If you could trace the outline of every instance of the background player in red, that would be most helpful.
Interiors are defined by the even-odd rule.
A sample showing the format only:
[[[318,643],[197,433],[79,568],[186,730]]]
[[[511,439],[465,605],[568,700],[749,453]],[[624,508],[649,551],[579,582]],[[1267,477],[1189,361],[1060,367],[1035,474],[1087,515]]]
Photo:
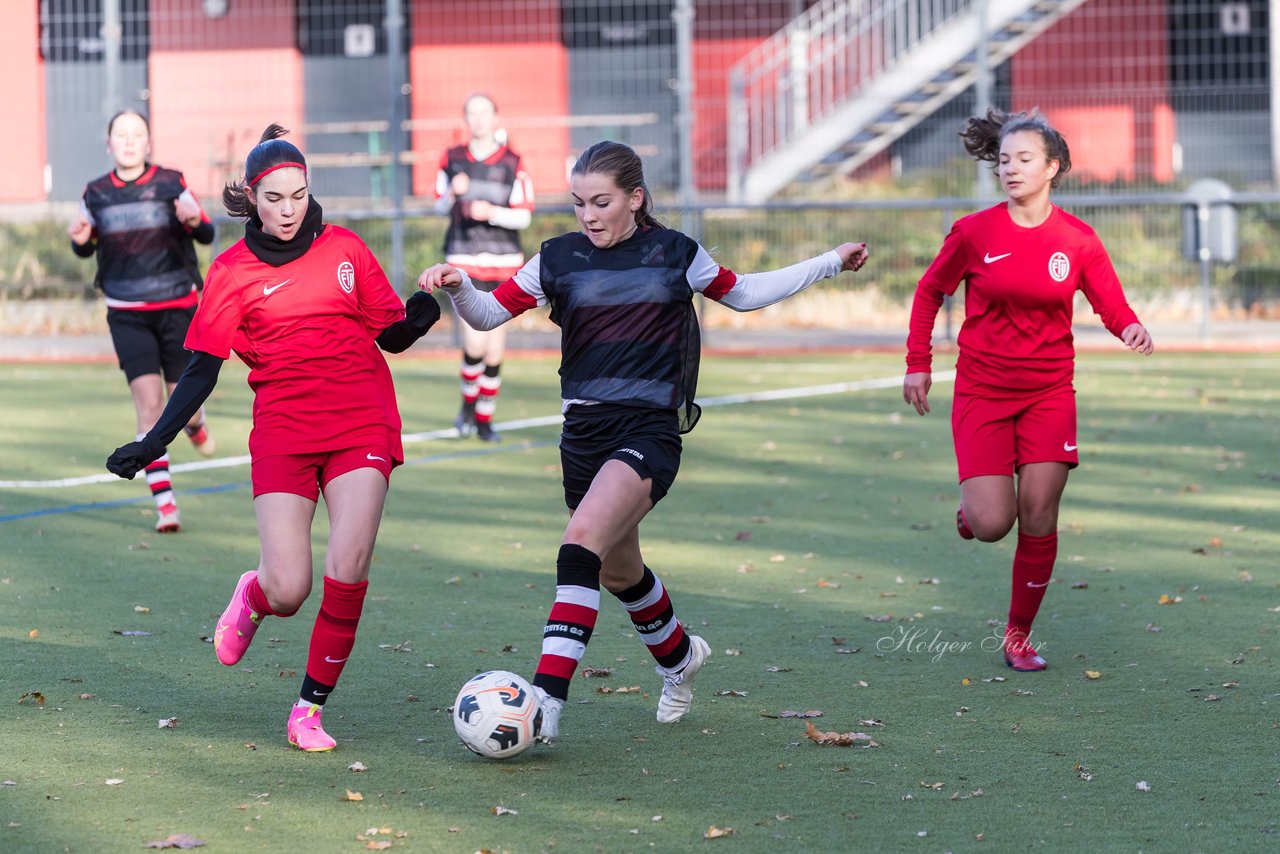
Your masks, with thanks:
[[[476,92],[464,102],[464,116],[470,136],[468,143],[449,148],[443,155],[437,179],[438,208],[451,216],[444,247],[446,262],[467,272],[477,288],[490,291],[517,271],[525,261],[518,232],[530,225],[534,201],[532,185],[519,156],[498,139],[497,106],[489,95]],[[484,441],[499,441],[492,424],[501,383],[500,370],[505,355],[506,327],[480,331],[461,321],[463,349],[460,371],[462,403],[455,425],[462,437],[474,433]]]
[[[664,682],[656,718],[663,723],[675,722],[687,714],[692,698],[692,680],[711,652],[704,639],[686,633],[657,574],[645,565],[640,546],[639,523],[671,487],[679,466],[682,433],[692,429],[700,411],[693,402],[700,354],[698,320],[692,304],[695,292],[742,312],[773,304],[841,271],[859,269],[868,257],[864,244],[846,243],[816,258],[776,271],[741,276],[718,265],[696,241],[654,220],[640,158],[629,146],[605,140],[585,150],[571,171],[571,192],[581,231],[543,242],[540,253],[491,293],[476,289],[465,272],[445,263],[424,270],[418,284],[429,291],[446,287],[458,313],[477,328],[493,328],[534,307],[549,304],[562,333],[561,392],[565,418],[561,441],[563,481],[570,518],[556,562],[557,592],[544,632],[542,651],[533,683],[542,700],[542,741],[555,741],[570,681],[596,624],[602,585],[620,600],[654,658]]]
[[[962,538],[1000,541],[1018,522],[1018,541],[1012,566],[1012,594],[1003,643],[1005,662],[1016,670],[1033,671],[1047,667],[1031,639],[1032,626],[1056,561],[1058,508],[1070,469],[1078,465],[1072,324],[1074,295],[1081,290],[1108,330],[1130,348],[1146,355],[1153,351],[1152,339],[1131,309],[1102,242],[1087,224],[1050,203],[1049,195],[1072,165],[1066,140],[1037,112],[1010,114],[992,110],[984,117],[971,117],[962,135],[967,152],[980,161],[993,161],[1008,201],[958,220],[918,285],[911,313],[903,396],[921,416],[929,412],[932,328],[943,299],[965,282],[965,320],[959,333],[952,424],[962,498],[955,522]]]
[[[189,357],[182,343],[196,306],[201,279],[193,242],[212,243],[215,227],[187,187],[182,173],[150,163],[150,133],[148,119],[131,109],[116,114],[108,124],[107,148],[115,163],[113,170],[86,185],[78,215],[68,229],[73,251],[82,258],[97,255],[98,267],[95,283],[105,294],[108,325],[121,369],[125,372],[134,405],[139,438],[154,425]],[[166,453],[147,467],[146,476],[158,514],[156,530],[167,534],[180,530],[180,517]],[[203,410],[197,410],[184,428],[199,453],[210,457],[217,448],[205,424]]]
[[[400,353],[425,333],[441,313],[435,298],[416,292],[404,308],[372,253],[352,231],[324,223],[320,204],[310,195],[305,159],[273,124],[245,160],[246,180],[227,185],[222,198],[229,213],[245,219],[245,238],[218,256],[210,268],[204,297],[185,341],[193,354],[158,424],[141,440],[118,448],[106,462],[109,470],[127,479],[163,452],[183,422],[213,390],[221,366],[234,350],[250,369],[248,381],[255,394],[250,449],[254,503],[261,544],[259,568],[243,573],[214,632],[214,647],[222,664],[237,664],[265,616],[292,616],[308,597],[312,586],[311,527],[320,493],[324,496],[330,528],[320,607],[311,637],[305,677],[286,726],[289,742],[306,751],[330,751],[336,744],[321,726],[321,712],[352,650],[366,592],[368,572],[392,468],[403,462],[399,416],[390,371],[378,348]]]

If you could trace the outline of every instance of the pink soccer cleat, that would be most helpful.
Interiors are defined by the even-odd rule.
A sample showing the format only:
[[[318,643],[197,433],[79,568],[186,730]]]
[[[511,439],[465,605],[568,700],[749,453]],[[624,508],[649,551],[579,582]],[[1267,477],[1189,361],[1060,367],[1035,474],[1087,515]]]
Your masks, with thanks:
[[[160,533],[176,533],[180,531],[181,527],[181,523],[180,514],[177,505],[170,503],[158,508],[158,518],[155,526],[155,530]]]
[[[1041,671],[1047,669],[1047,663],[1029,642],[1025,636],[1015,635],[1004,639],[1004,657],[1006,665],[1019,672],[1032,672]]]
[[[245,595],[245,589],[251,580],[257,577],[257,570],[250,570],[241,576],[229,604],[219,619],[214,634],[214,645],[219,661],[228,666],[238,663],[247,649],[263,617],[251,608]]]
[[[311,752],[323,752],[333,750],[337,742],[324,731],[321,720],[322,706],[311,704],[307,706],[295,705],[291,710],[287,728],[289,743],[304,751]]]

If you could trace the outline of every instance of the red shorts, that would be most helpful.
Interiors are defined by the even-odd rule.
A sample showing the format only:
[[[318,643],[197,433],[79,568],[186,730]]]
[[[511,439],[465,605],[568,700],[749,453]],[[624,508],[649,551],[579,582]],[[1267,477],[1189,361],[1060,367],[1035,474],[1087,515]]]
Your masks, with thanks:
[[[1074,469],[1078,464],[1075,391],[1071,386],[1061,386],[1019,398],[996,398],[956,392],[952,412],[952,429],[960,482],[975,476],[996,475],[1013,476],[1020,465],[1036,462],[1064,462]]]
[[[391,470],[397,463],[387,449],[367,445],[326,452],[286,455],[273,455],[252,459],[251,476],[254,498],[266,493],[281,492],[295,494],[316,502],[321,490],[337,477],[361,468],[377,468],[389,482]]]

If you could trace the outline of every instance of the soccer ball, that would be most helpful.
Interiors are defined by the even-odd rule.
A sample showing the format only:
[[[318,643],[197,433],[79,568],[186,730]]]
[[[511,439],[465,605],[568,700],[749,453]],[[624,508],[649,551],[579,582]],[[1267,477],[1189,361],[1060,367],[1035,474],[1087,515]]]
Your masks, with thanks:
[[[458,737],[469,750],[485,758],[502,759],[514,757],[532,746],[540,730],[542,719],[540,701],[532,686],[522,676],[506,671],[496,670],[478,674],[467,681],[456,696],[453,709],[453,721]]]

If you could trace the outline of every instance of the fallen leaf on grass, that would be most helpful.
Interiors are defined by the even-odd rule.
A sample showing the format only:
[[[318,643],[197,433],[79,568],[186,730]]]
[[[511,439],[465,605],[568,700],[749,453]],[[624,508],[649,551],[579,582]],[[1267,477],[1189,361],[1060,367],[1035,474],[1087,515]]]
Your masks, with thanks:
[[[1150,784],[1146,781],[1138,781],[1136,784],[1136,790],[1143,792],[1148,792],[1152,791]]]
[[[598,678],[610,676],[613,672],[613,668],[603,667],[599,668],[591,667],[586,667],[581,672],[582,678]]]
[[[854,746],[861,742],[867,742],[862,746],[868,748],[881,746],[865,733],[856,732],[838,733],[834,731],[824,732],[819,730],[810,722],[806,722],[806,737],[820,745],[843,746]]]
[[[849,648],[841,647],[834,650],[835,654],[856,654],[861,651],[861,647]]]
[[[148,607],[141,605],[136,605],[133,609],[135,613],[144,614],[149,614],[151,609]]]
[[[791,710],[784,710],[775,714],[761,713],[761,716],[774,719],[795,718],[815,718],[823,716],[823,712],[819,710],[809,710],[802,712]]]
[[[873,622],[890,622],[893,618],[892,614],[886,614],[884,615],[864,615],[865,620]]]
[[[933,790],[940,790],[945,788],[945,782],[941,781],[930,783],[924,781],[920,781],[920,787]]]
[[[357,761],[348,766],[348,770],[355,772],[363,772],[369,769],[361,762]]]
[[[1087,589],[1089,585],[1087,581],[1079,581],[1071,584],[1071,589]]]
[[[17,702],[22,704],[29,699],[33,700],[37,706],[43,706],[45,702],[45,697],[40,691],[35,691],[31,692],[24,692],[19,698]]]
[[[491,808],[491,812],[496,816],[511,815],[517,815],[519,814],[517,810],[507,808],[500,806],[495,806]]]
[[[741,656],[741,650],[737,648],[727,648],[724,652],[725,655],[730,656]]]
[[[747,697],[749,692],[729,689],[730,690],[723,690],[715,692],[715,696]]]
[[[385,850],[390,848],[393,846],[393,842],[389,840],[370,840],[366,842],[365,848],[368,850]]]
[[[638,693],[642,690],[640,686],[626,686],[614,688],[607,686],[601,686],[596,692],[603,694],[621,694]]]
[[[111,778],[104,781],[106,785],[111,786],[121,785],[124,781],[123,779],[115,778]]]
[[[1210,694],[1203,698],[1203,702],[1214,702],[1218,701],[1222,699],[1219,695],[1214,694]]]
[[[1074,769],[1080,779],[1087,782],[1093,780],[1094,776],[1092,772],[1081,764],[1075,762]]]
[[[752,531],[738,531],[735,536],[735,540],[740,541],[747,541],[751,540],[752,536]]]
[[[165,839],[152,841],[145,844],[143,848],[152,849],[167,849],[171,848],[182,849],[190,849],[204,846],[206,844],[204,840],[198,839],[188,834],[172,834]]]
[[[1177,604],[1182,602],[1183,598],[1180,596],[1170,596],[1162,593],[1158,600],[1158,604],[1163,605]]]
[[[765,668],[766,672],[776,673],[783,672],[791,672],[792,668],[782,668],[775,666],[770,666]]]
[[[177,717],[171,717],[158,720],[158,728],[168,728],[172,729],[177,727],[179,720]]]
[[[360,792],[353,791],[346,788],[344,796],[340,799],[351,802],[357,802],[365,800]]]
[[[704,834],[704,838],[708,839],[712,839],[729,836],[734,834],[735,830],[729,827],[721,828],[711,825]]]
[[[137,630],[113,630],[114,634],[127,637],[144,637],[151,636],[152,632]]]
[[[1152,623],[1148,623],[1145,628],[1146,632],[1157,633],[1162,631],[1162,627],[1159,626]]]
[[[1088,670],[1085,671],[1085,675],[1088,679],[1093,680],[1099,679],[1101,675],[1101,671]]]

